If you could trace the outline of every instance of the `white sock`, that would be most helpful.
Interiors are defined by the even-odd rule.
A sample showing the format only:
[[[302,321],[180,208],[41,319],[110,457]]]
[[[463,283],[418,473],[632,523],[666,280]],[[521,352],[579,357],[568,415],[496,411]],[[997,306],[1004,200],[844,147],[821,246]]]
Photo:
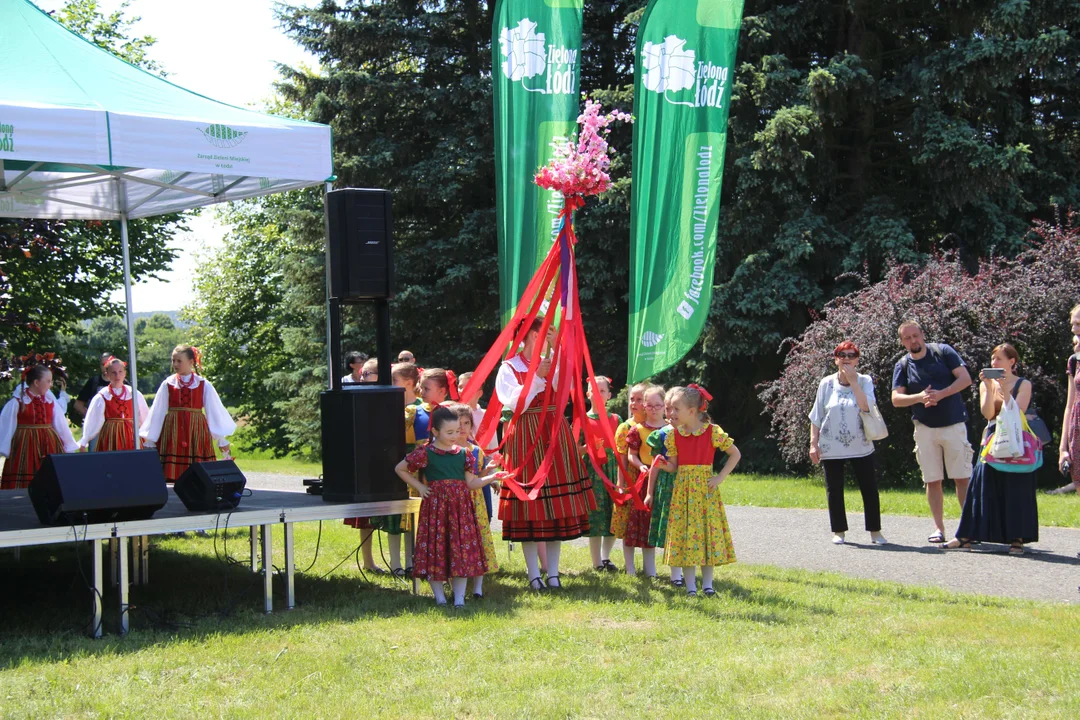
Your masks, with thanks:
[[[636,576],[635,557],[634,548],[625,544],[624,541],[623,548],[625,571],[628,576]]]
[[[431,588],[437,604],[446,604],[446,598],[445,596],[442,582],[428,581]]]
[[[709,590],[713,589],[714,566],[702,566],[702,584],[703,590]]]
[[[684,567],[683,571],[686,584],[685,586],[688,593],[691,592],[696,592],[696,566]]]
[[[547,541],[545,544],[547,553],[548,573],[549,579],[554,577],[556,583],[555,587],[561,587],[561,580],[557,577],[559,573],[559,566],[561,550],[561,541]]]
[[[401,535],[395,534],[388,534],[388,542],[389,562],[392,570],[402,569],[400,552],[401,548]]]
[[[467,578],[461,577],[453,577],[451,580],[451,585],[453,592],[454,604],[459,605],[464,604],[464,597],[467,584]]]
[[[472,578],[473,582],[473,594],[483,594],[483,584],[484,576],[480,575]]]
[[[643,548],[642,551],[644,572],[647,577],[655,577],[657,573],[656,569],[655,552],[655,548]]]
[[[681,567],[674,567],[674,566],[670,568],[672,581],[677,581],[683,579],[683,571]]]
[[[535,578],[540,577],[540,573],[538,559],[538,548],[536,542],[522,542],[521,545],[527,570],[528,580],[531,581]]]
[[[601,561],[610,561],[610,554],[615,544],[616,538],[613,536],[606,536],[602,538]]]
[[[600,567],[602,564],[602,545],[601,541],[605,538],[599,537],[590,537],[589,542],[593,568]]]
[[[414,533],[410,531],[404,534],[405,542],[405,562],[407,567],[413,567],[414,547]]]

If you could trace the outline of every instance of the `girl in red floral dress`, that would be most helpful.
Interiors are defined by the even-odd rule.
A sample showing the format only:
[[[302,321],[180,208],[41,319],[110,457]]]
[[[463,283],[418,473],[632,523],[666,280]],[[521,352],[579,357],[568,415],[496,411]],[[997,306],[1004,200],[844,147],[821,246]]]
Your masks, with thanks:
[[[172,367],[175,373],[164,380],[157,391],[149,415],[139,431],[147,447],[158,447],[167,483],[174,483],[193,462],[215,461],[215,440],[225,458],[229,458],[229,443],[226,438],[235,431],[236,426],[212,385],[204,378],[195,373],[197,362],[197,349],[187,345],[176,346],[172,354]]]
[[[471,492],[495,481],[497,474],[479,479],[474,455],[456,444],[460,429],[457,415],[450,408],[436,407],[431,414],[431,442],[419,446],[394,468],[400,478],[423,498],[419,515],[413,562],[413,574],[415,578],[428,580],[438,605],[447,605],[442,583],[450,579],[456,607],[463,607],[467,578],[483,575],[486,568],[480,529]],[[421,472],[427,484],[418,479]]]
[[[665,389],[660,386],[651,386],[644,394],[646,417],[644,422],[634,425],[627,436],[628,456],[628,468],[635,467],[643,474],[647,473],[653,461],[653,451],[647,441],[652,433],[664,427],[665,423]],[[641,549],[645,575],[650,578],[656,578],[655,547],[649,543],[649,536],[652,519],[652,509],[648,506],[644,511],[636,508],[631,510],[623,541],[624,556],[626,573],[632,576],[636,574],[635,561],[635,548]],[[634,492],[634,483],[627,483],[627,492]],[[646,487],[638,495],[644,498]]]
[[[22,383],[17,386],[11,398],[0,413],[0,455],[7,457],[0,480],[0,490],[27,488],[46,455],[77,451],[77,447],[64,415],[60,412],[50,388],[52,384],[52,372],[46,365],[38,364],[29,368]]]

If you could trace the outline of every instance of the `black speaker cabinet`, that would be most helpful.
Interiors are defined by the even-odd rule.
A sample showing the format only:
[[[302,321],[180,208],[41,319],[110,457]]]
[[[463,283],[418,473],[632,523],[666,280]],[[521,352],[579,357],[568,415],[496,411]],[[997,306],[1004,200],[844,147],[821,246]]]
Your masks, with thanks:
[[[391,197],[390,191],[375,189],[343,189],[328,192],[326,196],[327,210],[327,244],[330,297],[345,303],[390,298],[394,296]]]
[[[159,455],[155,449],[126,451],[47,455],[28,488],[28,495],[41,522],[46,525],[98,523],[148,519],[168,502],[168,492]]]
[[[232,460],[194,463],[178,478],[173,487],[176,494],[189,511],[215,512],[230,511],[238,507],[247,479]]]
[[[321,396],[323,474],[323,499],[329,502],[370,502],[405,499],[409,497],[408,488],[394,472],[395,465],[406,455],[403,388],[380,386],[354,386],[341,390],[324,392]]]

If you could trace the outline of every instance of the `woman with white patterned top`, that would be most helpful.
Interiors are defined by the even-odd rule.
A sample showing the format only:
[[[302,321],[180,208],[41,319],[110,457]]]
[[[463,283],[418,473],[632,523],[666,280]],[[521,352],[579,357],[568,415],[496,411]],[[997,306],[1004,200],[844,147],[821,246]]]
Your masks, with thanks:
[[[844,341],[836,347],[833,358],[839,371],[821,380],[813,408],[809,416],[811,422],[810,459],[815,464],[823,464],[833,543],[843,545],[848,527],[844,499],[844,480],[845,464],[851,464],[863,498],[866,531],[870,532],[872,542],[879,545],[887,543],[881,533],[880,506],[877,484],[873,442],[867,438],[859,414],[868,411],[876,402],[871,376],[856,373],[860,351],[852,341]]]

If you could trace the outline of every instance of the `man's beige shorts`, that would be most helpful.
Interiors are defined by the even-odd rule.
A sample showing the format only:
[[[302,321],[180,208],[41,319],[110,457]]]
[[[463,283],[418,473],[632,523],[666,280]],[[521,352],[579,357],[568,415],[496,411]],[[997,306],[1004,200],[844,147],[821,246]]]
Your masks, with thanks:
[[[915,452],[922,474],[924,484],[939,482],[947,477],[951,479],[966,479],[971,477],[973,451],[968,439],[966,422],[939,428],[932,428],[914,420]]]

